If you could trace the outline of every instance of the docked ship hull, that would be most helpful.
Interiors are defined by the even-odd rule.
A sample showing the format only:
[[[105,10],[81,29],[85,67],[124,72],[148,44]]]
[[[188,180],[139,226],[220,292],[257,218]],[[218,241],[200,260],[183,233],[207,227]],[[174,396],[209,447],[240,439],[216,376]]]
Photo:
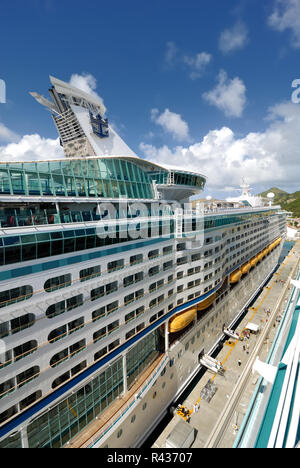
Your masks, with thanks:
[[[171,345],[168,355],[168,360],[154,379],[154,384],[150,386],[147,392],[131,411],[128,411],[128,416],[113,429],[110,434],[101,437],[104,431],[91,439],[84,446],[93,448],[116,447],[141,447],[167,413],[171,411],[177,400],[191,382],[195,378],[202,367],[199,361],[203,351],[208,354],[213,353],[224,338],[222,330],[224,323],[233,326],[263,286],[277,266],[281,248],[273,253],[267,261],[246,277],[232,290],[227,288],[220,294],[218,304],[214,303],[204,315],[177,340]]]
[[[148,246],[145,241],[135,242],[134,251],[130,247],[130,243],[123,245],[123,258],[128,268],[118,268],[119,251],[110,255],[110,249],[102,249],[105,257],[80,264],[86,257],[81,254],[79,264],[70,263],[59,271],[63,284],[56,284],[50,291],[49,279],[54,271],[26,276],[24,270],[19,272],[38,293],[27,299],[28,304],[11,304],[2,309],[2,320],[10,316],[10,309],[23,316],[25,311],[41,318],[20,328],[12,334],[7,334],[13,349],[22,341],[37,339],[39,346],[34,343],[31,352],[1,367],[2,378],[9,382],[22,366],[40,367],[44,371],[35,376],[29,375],[27,384],[3,392],[2,403],[6,419],[0,427],[0,446],[47,447],[131,447],[140,446],[200,369],[199,356],[201,352],[209,353],[221,337],[224,324],[230,327],[243,308],[276,267],[280,253],[282,241],[234,285],[230,284],[230,274],[245,262],[244,256],[227,261],[227,246],[232,244],[233,228],[235,243],[240,244],[239,234],[243,229],[243,224],[204,233],[204,245],[194,250],[185,237],[151,240]],[[255,222],[248,255],[250,260],[284,232],[284,215],[279,224],[276,215],[266,234],[263,219]],[[29,399],[29,406],[15,415],[17,407],[13,404],[26,395],[25,390],[38,396],[36,403]],[[197,313],[182,319],[182,330],[168,328],[172,319],[197,308]],[[94,264],[101,264],[101,278],[94,272]],[[114,284],[113,289],[103,293],[102,284]],[[70,282],[68,275],[80,277],[79,273],[88,277]],[[104,272],[109,262],[114,271]],[[49,287],[44,293],[41,285]],[[208,257],[207,251],[215,252]]]
[[[109,126],[102,101],[52,77],[51,102],[34,92],[34,97],[51,111],[66,157],[60,160],[28,162],[0,162],[0,448],[69,448],[140,447],[201,368],[199,355],[211,353],[223,335],[224,326],[232,328],[234,322],[277,265],[285,233],[285,213],[277,206],[253,206],[239,204],[217,209],[203,205],[186,206],[185,202],[190,196],[201,193],[206,181],[205,176],[191,171],[167,168],[140,158],[131,151]]]

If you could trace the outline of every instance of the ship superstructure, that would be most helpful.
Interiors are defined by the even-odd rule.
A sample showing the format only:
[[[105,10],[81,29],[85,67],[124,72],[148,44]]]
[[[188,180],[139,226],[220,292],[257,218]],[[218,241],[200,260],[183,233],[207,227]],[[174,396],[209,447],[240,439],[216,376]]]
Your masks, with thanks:
[[[77,155],[81,158],[89,156],[116,155],[138,157],[126,144],[108,123],[108,119],[105,116],[106,112],[106,108],[100,98],[89,94],[51,76],[50,79],[52,85],[49,91],[51,100],[48,99],[35,92],[30,93],[36,100],[50,111],[59,134],[61,143],[66,157],[73,157]]]
[[[109,125],[102,101],[52,77],[51,101],[35,93],[34,97],[51,111],[66,157],[58,160],[47,161],[0,163],[0,337],[1,341],[0,378],[0,447],[139,447],[200,368],[202,354],[212,349],[222,335],[224,325],[230,326],[255,292],[276,267],[285,231],[285,213],[275,206],[221,206],[213,211],[205,204],[186,204],[190,196],[202,193],[206,176],[190,171],[166,167],[138,158]]]

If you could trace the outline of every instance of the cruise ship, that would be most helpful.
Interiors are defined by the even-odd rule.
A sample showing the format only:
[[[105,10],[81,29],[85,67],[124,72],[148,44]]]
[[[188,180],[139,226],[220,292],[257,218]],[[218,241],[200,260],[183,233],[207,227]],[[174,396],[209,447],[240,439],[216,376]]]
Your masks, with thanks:
[[[190,198],[199,198],[206,182],[205,176],[196,172],[164,166],[141,158],[132,151],[107,121],[105,105],[98,97],[86,93],[51,76],[50,99],[35,92],[31,95],[51,113],[65,157],[55,160],[26,161],[0,162],[0,233],[0,448],[118,448],[141,447],[202,367],[203,356],[210,356],[224,337],[224,327],[231,329],[277,266],[285,234],[286,213],[266,200],[251,196],[244,186],[241,197],[222,202],[207,199],[190,202]]]

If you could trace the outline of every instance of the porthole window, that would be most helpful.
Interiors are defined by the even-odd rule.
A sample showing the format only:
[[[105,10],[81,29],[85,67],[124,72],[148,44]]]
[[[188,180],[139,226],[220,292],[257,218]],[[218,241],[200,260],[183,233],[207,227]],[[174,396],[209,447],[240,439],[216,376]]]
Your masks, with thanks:
[[[142,410],[145,410],[147,406],[147,403],[145,402],[142,407]]]
[[[157,395],[157,394],[156,390],[153,394],[152,398],[155,399]]]
[[[136,419],[136,415],[134,414],[131,419],[131,423],[134,423]]]
[[[120,438],[122,435],[123,431],[124,430],[120,429],[117,434],[117,438]]]
[[[162,384],[162,388],[164,388],[166,384],[164,381]]]

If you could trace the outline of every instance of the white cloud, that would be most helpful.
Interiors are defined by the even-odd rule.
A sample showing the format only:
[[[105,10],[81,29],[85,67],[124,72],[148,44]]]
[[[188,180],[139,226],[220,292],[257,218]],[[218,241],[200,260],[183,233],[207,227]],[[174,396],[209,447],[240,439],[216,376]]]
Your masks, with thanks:
[[[140,148],[146,158],[158,163],[179,167],[198,172],[207,176],[209,190],[218,190],[223,191],[227,188],[240,185],[242,178],[246,177],[248,183],[255,186],[262,186],[268,188],[275,185],[295,190],[299,188],[300,161],[300,135],[299,131],[300,121],[300,107],[287,101],[271,108],[268,117],[270,126],[263,132],[252,132],[243,137],[237,137],[231,129],[226,127],[210,131],[202,140],[189,146],[178,146],[170,149],[167,145],[158,148],[153,145],[141,143]]]
[[[87,73],[79,74],[74,73],[76,74],[72,74],[69,83],[70,85],[75,87],[101,100],[103,104],[103,100],[101,96],[96,92],[97,86],[97,81],[95,77],[91,74]]]
[[[300,0],[276,0],[274,10],[268,19],[268,22],[270,26],[279,31],[282,32],[286,30],[291,30],[292,34],[292,46],[296,48],[300,48]]]
[[[246,26],[243,22],[239,21],[230,29],[226,29],[221,33],[219,41],[219,47],[223,54],[227,54],[236,50],[242,49],[247,42],[248,38],[248,31]]]
[[[212,59],[212,55],[204,51],[193,55],[188,54],[184,53],[178,48],[174,42],[170,41],[166,43],[166,49],[165,53],[164,62],[168,69],[179,67],[189,70],[189,75],[191,79],[195,79],[201,77],[205,69]]]
[[[205,52],[201,52],[193,56],[189,56],[185,55],[183,58],[184,63],[190,68],[190,77],[193,79],[199,78],[203,73],[207,65],[211,62],[212,58],[212,55]]]
[[[173,138],[179,141],[187,141],[190,139],[189,132],[189,128],[187,123],[182,119],[181,115],[170,111],[169,109],[165,109],[165,111],[159,115],[159,109],[151,109],[151,120],[158,125],[162,127],[164,131],[172,135]]]
[[[0,146],[0,161],[33,161],[38,160],[59,159],[63,157],[63,150],[59,143],[59,139],[52,139],[44,138],[37,134],[32,135],[25,135],[17,142],[8,143],[7,145]]]
[[[17,141],[21,137],[7,127],[2,123],[0,121],[0,141],[5,142]]]
[[[223,70],[221,70],[218,76],[218,83],[216,87],[210,91],[203,94],[203,98],[210,104],[215,106],[224,112],[226,116],[233,117],[241,117],[246,103],[246,88],[243,82],[240,78],[236,77],[232,79],[229,79],[226,72]]]
[[[172,67],[174,64],[174,62],[178,52],[178,50],[174,42],[170,41],[166,43],[165,62],[168,67]]]

